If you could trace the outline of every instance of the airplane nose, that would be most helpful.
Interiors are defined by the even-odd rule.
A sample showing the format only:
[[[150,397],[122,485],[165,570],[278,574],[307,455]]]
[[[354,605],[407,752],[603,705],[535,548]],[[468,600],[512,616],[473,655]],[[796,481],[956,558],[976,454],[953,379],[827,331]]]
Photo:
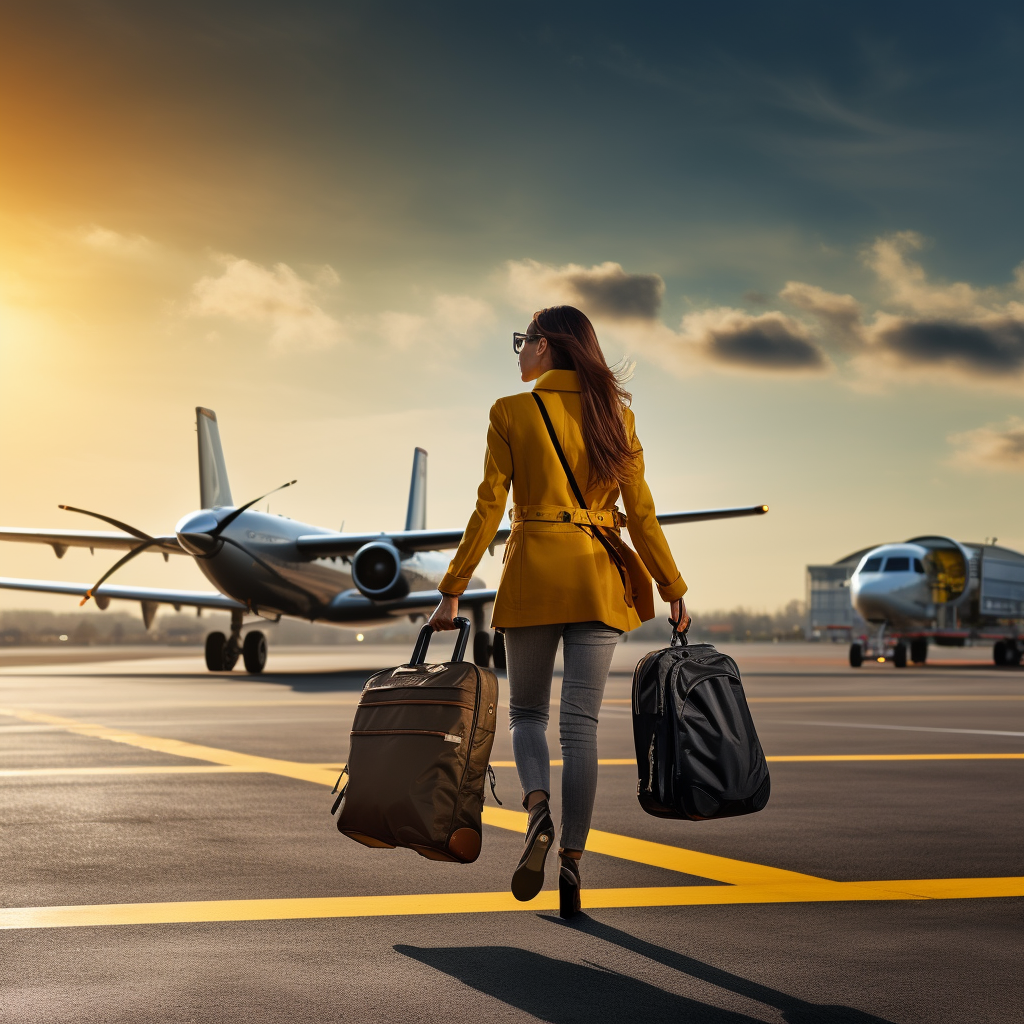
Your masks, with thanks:
[[[208,556],[213,554],[222,546],[223,542],[219,537],[212,535],[218,524],[217,518],[207,512],[187,517],[178,524],[176,531],[177,538],[182,547],[191,554],[198,556]]]

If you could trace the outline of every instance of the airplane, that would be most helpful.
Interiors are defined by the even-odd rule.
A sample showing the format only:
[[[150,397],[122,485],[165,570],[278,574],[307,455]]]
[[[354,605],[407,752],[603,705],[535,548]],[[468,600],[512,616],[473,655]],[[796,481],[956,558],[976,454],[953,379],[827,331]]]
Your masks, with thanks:
[[[990,543],[964,543],[942,536],[920,536],[900,544],[886,544],[864,551],[849,582],[852,605],[865,621],[877,627],[874,638],[862,637],[850,643],[849,660],[851,667],[860,667],[866,658],[882,661],[890,659],[897,668],[906,668],[908,649],[912,663],[925,664],[930,640],[941,646],[963,646],[967,640],[993,639],[993,659],[996,665],[1020,665],[1024,651],[1024,554]]]
[[[60,559],[71,546],[128,551],[94,585],[0,577],[0,588],[78,596],[105,611],[111,600],[140,601],[145,628],[150,628],[160,604],[230,612],[230,633],[211,632],[205,640],[205,661],[209,671],[232,671],[240,657],[251,675],[265,670],[268,643],[262,630],[249,628],[261,619],[276,622],[284,616],[354,628],[374,628],[408,614],[413,621],[432,612],[441,598],[436,586],[448,568],[448,557],[441,552],[458,546],[464,530],[426,528],[427,452],[416,447],[404,530],[373,533],[336,532],[254,509],[257,503],[296,480],[237,507],[233,502],[216,414],[208,408],[196,407],[201,508],[180,518],[173,534],[152,535],[106,515],[64,505],[59,508],[97,518],[121,532],[0,528],[0,540],[48,544]],[[145,551],[190,556],[217,592],[111,585],[105,581],[123,565]],[[504,637],[496,633],[493,642],[484,625],[484,606],[493,602],[497,592],[474,577],[459,604],[472,612],[475,627],[473,654],[476,664],[505,669]],[[659,523],[667,525],[765,514],[767,505],[658,514]],[[499,529],[490,548],[505,542],[511,530]]]

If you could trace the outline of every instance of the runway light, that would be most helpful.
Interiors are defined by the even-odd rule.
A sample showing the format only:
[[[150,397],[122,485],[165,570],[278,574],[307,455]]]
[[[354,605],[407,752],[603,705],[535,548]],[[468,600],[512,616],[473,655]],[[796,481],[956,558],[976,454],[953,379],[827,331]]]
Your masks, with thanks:
[[[361,643],[364,639],[364,634],[360,633],[356,635],[356,641]]]
[[[877,660],[877,662],[882,663],[884,663],[885,659],[884,657],[878,657]]]
[[[68,640],[68,636],[64,634],[59,635],[59,640],[63,642]]]

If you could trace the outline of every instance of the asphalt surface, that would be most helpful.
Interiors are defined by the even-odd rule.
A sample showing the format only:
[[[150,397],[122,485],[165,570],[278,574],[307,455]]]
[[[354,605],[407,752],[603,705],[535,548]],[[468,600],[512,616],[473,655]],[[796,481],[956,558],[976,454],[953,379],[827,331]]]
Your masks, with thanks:
[[[607,904],[564,925],[542,898],[521,910],[488,909],[489,895],[505,892],[523,841],[511,822],[520,797],[514,767],[497,768],[504,827],[485,825],[483,854],[472,866],[428,862],[408,851],[370,851],[338,835],[329,814],[331,766],[343,764],[357,693],[370,670],[406,660],[406,650],[369,647],[272,651],[265,676],[211,675],[193,650],[118,662],[62,649],[59,663],[39,651],[0,664],[0,1021],[20,1022],[501,1021],[863,1022],[1024,1021],[1024,884],[990,881],[1024,876],[1024,669],[995,669],[984,650],[944,651],[927,667],[845,666],[845,648],[827,645],[739,645],[728,649],[738,660],[763,746],[770,758],[812,756],[831,760],[771,761],[772,799],[760,814],[716,822],[667,821],[646,816],[636,803],[634,766],[602,764],[593,835],[610,834],[617,856],[590,851],[581,862],[585,888]],[[608,761],[632,759],[629,677],[642,648],[626,643],[617,652],[600,725],[600,757]],[[814,878],[785,885],[745,885],[730,861],[709,860],[708,878],[666,846],[745,862],[750,872],[782,870]],[[492,760],[512,761],[504,708]],[[554,708],[551,756],[559,758]],[[161,923],[139,922],[155,908]]]

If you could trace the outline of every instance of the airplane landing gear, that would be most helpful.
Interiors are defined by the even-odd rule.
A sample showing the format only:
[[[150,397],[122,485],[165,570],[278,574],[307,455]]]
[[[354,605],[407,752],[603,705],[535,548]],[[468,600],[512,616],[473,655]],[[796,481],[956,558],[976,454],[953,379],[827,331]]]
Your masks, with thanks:
[[[496,631],[493,646],[493,658],[495,668],[500,671],[506,671],[507,667],[505,642],[503,634]]]
[[[1017,666],[1021,664],[1024,653],[1014,640],[1000,640],[995,642],[993,650],[993,661],[998,666]]]
[[[905,668],[907,664],[907,646],[901,641],[896,644],[893,650],[893,663],[896,668]]]
[[[235,666],[242,651],[240,640],[242,624],[242,612],[233,612],[231,622],[231,634],[227,636],[219,631],[211,633],[207,636],[205,646],[205,658],[208,671],[231,671]],[[265,656],[266,644],[264,639],[263,643],[265,664]]]
[[[246,634],[242,648],[242,656],[246,671],[252,674],[260,674],[264,669],[267,658],[267,643],[265,635],[260,630],[253,630]]]
[[[224,651],[226,644],[226,638],[224,633],[217,631],[207,635],[205,643],[205,659],[208,670],[213,671],[222,671],[224,667]]]
[[[863,646],[859,643],[855,642],[850,644],[849,655],[849,663],[851,667],[861,667],[863,660]]]
[[[925,664],[927,660],[928,648],[928,642],[927,638],[916,638],[911,640],[910,647],[910,653],[911,661],[915,664]]]

